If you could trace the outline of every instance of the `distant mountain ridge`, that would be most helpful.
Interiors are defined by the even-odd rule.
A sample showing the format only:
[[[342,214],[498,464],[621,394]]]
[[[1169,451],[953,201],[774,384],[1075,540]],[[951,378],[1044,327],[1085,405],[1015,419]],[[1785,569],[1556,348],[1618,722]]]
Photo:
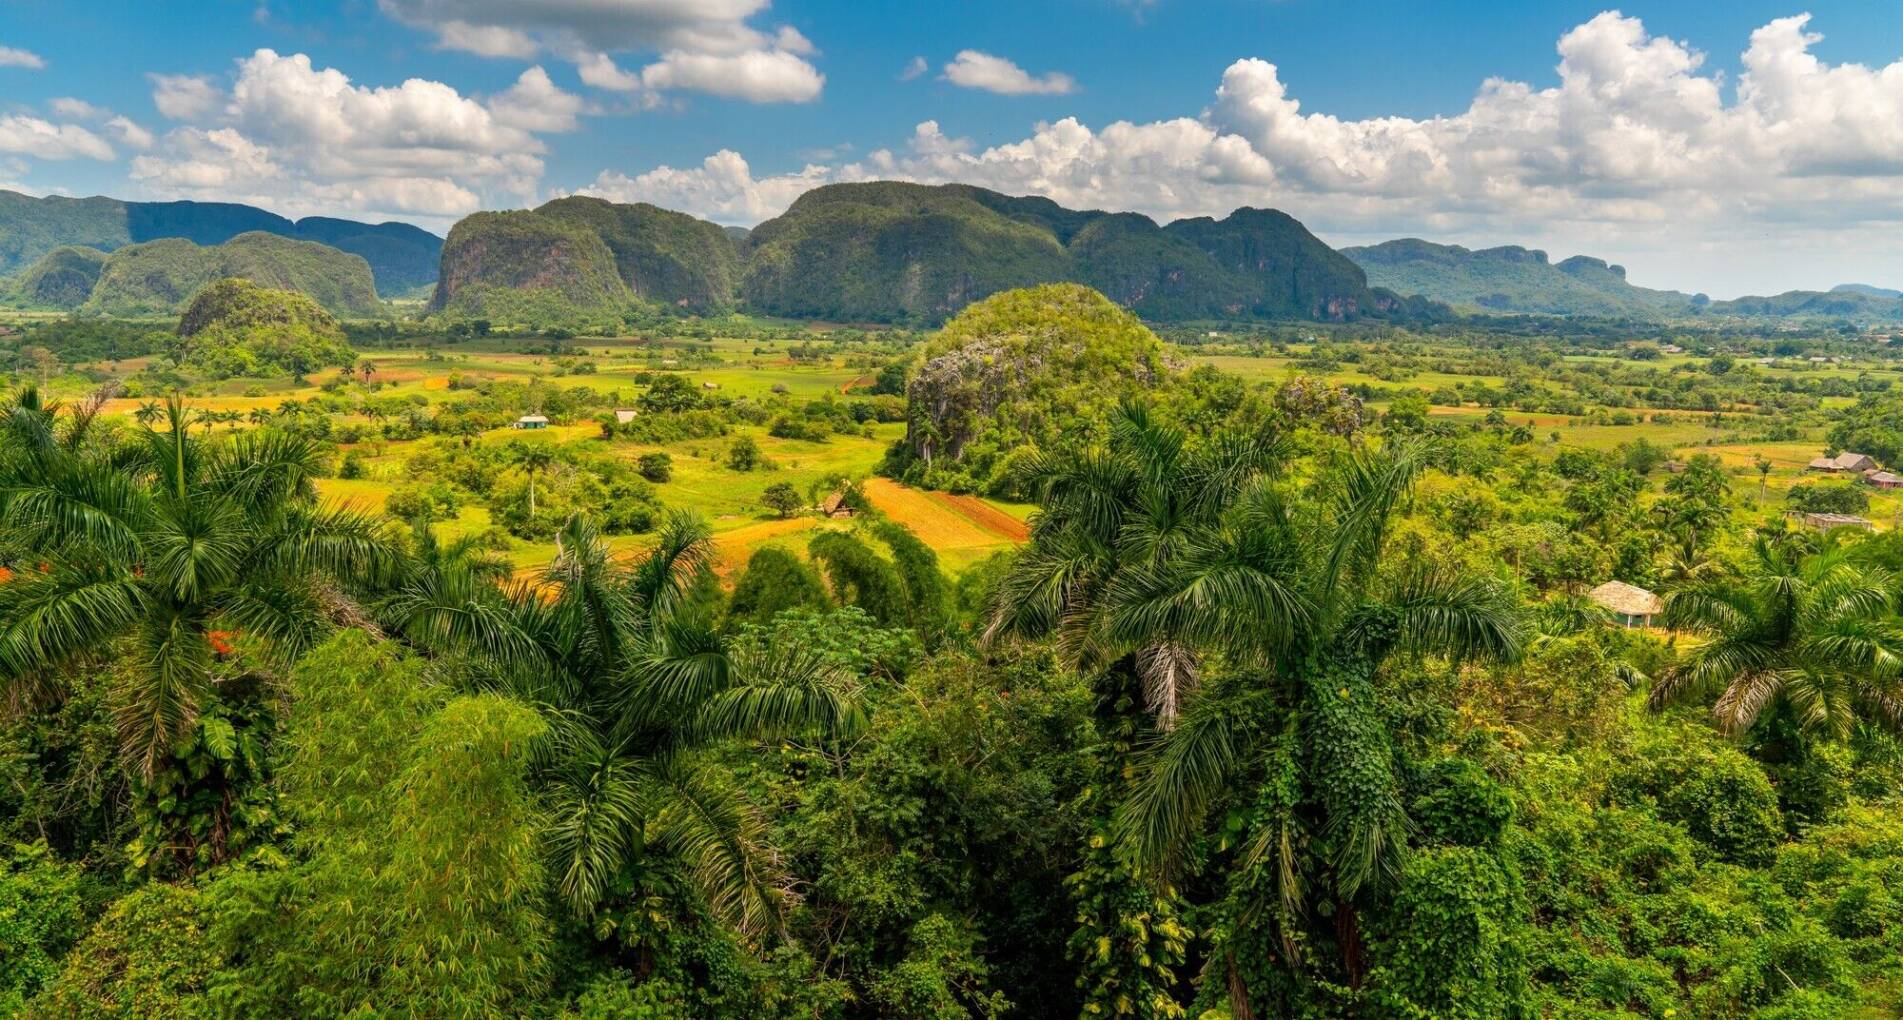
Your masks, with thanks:
[[[364,317],[384,313],[367,260],[318,242],[297,240],[261,231],[250,231],[215,245],[202,245],[178,236],[124,246],[107,253],[81,246],[64,246],[49,252],[16,278],[17,294],[32,305],[113,315],[168,315],[178,312],[203,288],[217,280],[240,277],[262,287],[301,293],[336,316]]]
[[[21,272],[58,248],[83,246],[107,253],[129,245],[177,237],[205,247],[222,244],[244,233],[258,232],[323,244],[362,258],[370,265],[378,291],[387,297],[397,296],[435,281],[443,240],[420,228],[397,222],[373,224],[326,217],[310,217],[295,221],[249,205],[226,203],[124,201],[107,197],[71,198],[56,196],[37,198],[0,188],[0,277]]]
[[[1349,321],[1368,316],[1434,314],[1431,305],[1369,287],[1363,271],[1278,210],[1240,209],[1221,220],[1199,218],[1160,225],[1141,214],[1070,210],[1044,198],[1010,196],[971,186],[868,182],[824,186],[802,194],[785,213],[744,233],[646,204],[621,205],[590,198],[562,198],[534,210],[478,214],[457,223],[446,243],[433,308],[464,314],[523,315],[550,308],[609,309],[632,297],[699,311],[740,307],[760,314],[840,321],[937,323],[975,301],[1004,290],[1055,282],[1085,283],[1149,320],[1298,319]]]
[[[1552,264],[1544,251],[1516,246],[1475,249],[1408,238],[1368,246],[1343,248],[1341,253],[1365,270],[1371,284],[1483,311],[1540,314],[1651,317],[1692,314],[1708,300],[1704,296],[1638,287],[1628,282],[1624,268],[1589,256],[1576,256]]]
[[[1721,318],[1832,319],[1903,321],[1903,292],[1856,284],[1840,285],[1829,292],[1799,291],[1715,301],[1702,294],[1644,288],[1628,282],[1624,267],[1580,254],[1553,264],[1544,251],[1509,245],[1479,250],[1409,238],[1340,250],[1366,272],[1370,284],[1480,312],[1657,319]]]

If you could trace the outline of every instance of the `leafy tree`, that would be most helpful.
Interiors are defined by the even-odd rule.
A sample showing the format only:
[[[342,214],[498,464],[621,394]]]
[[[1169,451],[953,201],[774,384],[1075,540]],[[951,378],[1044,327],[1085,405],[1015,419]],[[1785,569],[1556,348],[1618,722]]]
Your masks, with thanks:
[[[749,472],[762,466],[763,460],[757,441],[750,435],[743,434],[736,437],[729,446],[727,461],[728,467],[734,471]]]
[[[776,926],[784,892],[769,850],[759,843],[760,822],[731,781],[694,751],[729,740],[803,733],[845,734],[862,725],[862,716],[825,660],[801,650],[729,657],[694,594],[710,580],[711,536],[703,522],[677,513],[664,523],[655,549],[628,568],[618,567],[586,515],[578,515],[561,530],[558,555],[536,583],[499,591],[456,572],[420,574],[390,608],[404,632],[427,646],[462,652],[490,665],[496,683],[525,703],[543,706],[552,729],[551,750],[532,775],[550,811],[544,841],[557,898],[575,918],[590,920],[650,893],[659,894],[656,866],[669,861],[716,915],[751,933]]]
[[[1792,486],[1786,493],[1786,502],[1794,510],[1805,512],[1851,514],[1860,513],[1868,509],[1869,499],[1867,492],[1853,484],[1841,483],[1817,483],[1803,482]]]
[[[782,481],[769,486],[762,494],[761,501],[765,507],[775,512],[780,519],[790,518],[805,504],[798,490],[792,483]]]
[[[1309,896],[1323,896],[1341,976],[1353,983],[1365,978],[1365,952],[1357,918],[1400,879],[1410,828],[1394,754],[1375,696],[1374,671],[1394,652],[1515,656],[1520,646],[1519,623],[1504,593],[1485,580],[1424,569],[1382,569],[1389,522],[1422,465],[1419,449],[1363,450],[1348,457],[1304,499],[1275,482],[1275,448],[1233,436],[1190,450],[1181,432],[1156,424],[1141,408],[1126,407],[1113,424],[1110,446],[1049,475],[1044,515],[999,593],[991,633],[1057,633],[1090,662],[1130,661],[1166,734],[1118,821],[1121,840],[1152,876],[1174,872],[1238,776],[1254,777],[1261,789],[1238,834],[1250,867],[1235,877],[1223,913],[1233,927],[1218,950],[1254,958],[1274,942],[1293,947],[1321,937],[1309,920]],[[1200,663],[1219,654],[1241,671],[1222,696],[1188,696]],[[1230,986],[1238,1013],[1270,989],[1251,990],[1241,972],[1232,970]]]
[[[768,545],[754,552],[736,581],[728,607],[729,621],[736,623],[766,624],[783,611],[794,609],[825,609],[829,604],[826,590],[816,571],[791,553]]]
[[[1688,699],[1711,700],[1714,720],[1734,735],[1751,730],[1767,712],[1790,715],[1806,737],[1843,740],[1859,722],[1903,731],[1903,625],[1895,611],[1895,581],[1886,571],[1857,564],[1842,547],[1810,555],[1760,539],[1755,543],[1743,577],[1715,580],[1669,594],[1663,621],[1669,627],[1703,635],[1707,640],[1689,649],[1683,661],[1660,675],[1650,694],[1654,707]]]
[[[397,553],[373,516],[317,505],[313,481],[322,469],[323,453],[313,441],[275,431],[244,432],[215,444],[188,435],[186,409],[176,397],[167,403],[165,428],[144,430],[123,448],[89,441],[95,403],[75,409],[61,433],[55,407],[43,407],[30,389],[11,407],[0,465],[0,523],[39,550],[42,560],[0,591],[0,676],[16,692],[53,678],[55,670],[118,648],[137,664],[114,695],[122,749],[141,775],[150,777],[217,693],[213,686],[214,632],[243,632],[286,661],[317,641],[349,584],[392,574]]]

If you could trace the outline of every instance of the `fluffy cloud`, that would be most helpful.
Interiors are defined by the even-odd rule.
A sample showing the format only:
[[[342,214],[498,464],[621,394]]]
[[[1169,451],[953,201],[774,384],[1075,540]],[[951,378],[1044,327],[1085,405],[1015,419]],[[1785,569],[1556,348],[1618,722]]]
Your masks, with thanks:
[[[113,149],[105,140],[86,128],[75,124],[57,124],[31,116],[8,114],[0,116],[0,153],[13,153],[51,160],[86,158],[104,161],[116,158]]]
[[[225,97],[208,76],[151,74],[147,76],[153,85],[152,98],[156,108],[162,116],[172,120],[191,122],[202,118],[222,105]]]
[[[511,88],[495,97],[489,104],[491,114],[502,124],[528,131],[549,133],[574,131],[578,126],[577,115],[582,112],[583,103],[580,98],[557,87],[539,65],[525,71]]]
[[[1022,139],[984,147],[946,137],[929,121],[899,150],[874,150],[859,161],[756,177],[738,153],[721,152],[698,167],[601,176],[587,190],[677,205],[730,222],[750,222],[777,212],[804,189],[833,181],[876,177],[975,183],[1015,193],[1038,193],[1077,206],[1131,209],[1163,218],[1223,214],[1240,205],[1278,205],[1341,243],[1412,234],[1477,243],[1520,241],[1620,257],[1662,283],[1687,283],[1688,265],[1728,272],[1747,246],[1759,264],[1741,270],[1739,286],[1764,286],[1800,250],[1815,273],[1850,273],[1875,253],[1903,273],[1891,239],[1903,213],[1903,59],[1884,67],[1825,63],[1816,56],[1808,14],[1776,20],[1752,33],[1735,81],[1705,69],[1703,55],[1685,43],[1649,34],[1639,20],[1608,11],[1576,27],[1558,41],[1557,83],[1546,87],[1500,79],[1484,81],[1465,110],[1441,117],[1345,119],[1304,109],[1272,62],[1242,59],[1226,68],[1210,104],[1196,115],[1148,123],[1116,122],[1094,129],[1071,117],[1040,124]],[[963,54],[951,66],[985,67]]]
[[[810,63],[787,49],[749,51],[730,55],[700,54],[678,51],[670,52],[642,70],[641,81],[646,88],[656,91],[686,90],[758,102],[806,102],[819,97],[824,79]]]
[[[4,46],[0,46],[0,67],[12,67],[38,70],[45,68],[45,61],[35,53],[22,49]]]
[[[167,134],[158,149],[133,161],[133,177],[152,193],[171,196],[253,201],[291,212],[337,211],[404,216],[438,225],[488,204],[512,204],[533,200],[542,170],[540,133],[572,130],[582,102],[554,85],[539,67],[524,72],[514,85],[485,104],[442,83],[413,78],[394,86],[359,86],[340,70],[315,67],[307,56],[262,49],[238,63],[236,77],[211,126],[178,128]]]
[[[766,31],[751,23],[767,9],[769,0],[545,0],[533,4],[508,0],[379,0],[380,9],[397,20],[433,33],[439,46],[483,55],[528,58],[546,50],[574,63],[583,81],[593,87],[612,91],[695,92],[757,102],[806,102],[820,95],[825,77],[806,59],[815,52],[811,42],[789,25]],[[655,54],[656,59],[634,72],[620,68],[612,54],[628,52]]]
[[[1058,71],[1035,77],[1010,60],[967,48],[943,68],[943,77],[955,85],[1006,95],[1044,94],[1061,95],[1075,91],[1076,83],[1072,77]]]
[[[913,81],[923,76],[929,69],[929,64],[923,56],[919,55],[912,58],[898,75],[899,81]]]

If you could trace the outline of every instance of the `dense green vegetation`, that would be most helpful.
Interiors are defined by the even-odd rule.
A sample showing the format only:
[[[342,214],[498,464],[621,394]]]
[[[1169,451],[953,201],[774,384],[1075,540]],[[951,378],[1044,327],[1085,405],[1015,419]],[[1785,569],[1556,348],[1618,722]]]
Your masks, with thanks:
[[[445,244],[442,272],[431,308],[457,316],[536,324],[575,322],[593,316],[611,321],[636,300],[697,312],[718,311],[732,304],[739,262],[737,247],[717,225],[649,205],[619,205],[584,196],[556,200],[534,210],[478,214],[458,222]]]
[[[127,202],[101,197],[75,199],[58,196],[36,198],[0,189],[0,277],[23,271],[57,248],[81,246],[109,252],[128,245],[175,237],[203,246],[217,246],[249,231],[320,243],[368,260],[378,289],[388,298],[434,281],[442,240],[417,227],[399,223],[369,224],[315,216],[295,222],[254,207],[232,203],[172,202]]]
[[[324,367],[351,367],[355,357],[340,326],[330,313],[304,294],[261,286],[247,279],[221,279],[199,291],[180,317],[173,359],[215,377],[254,376],[286,373],[299,378]]]
[[[803,194],[783,215],[752,230],[743,294],[751,307],[768,314],[852,321],[939,321],[976,300],[1005,289],[1062,280],[1085,282],[1145,317],[1156,320],[1298,318],[1339,321],[1399,310],[1394,297],[1370,293],[1362,273],[1291,218],[1273,210],[1242,209],[1223,220],[1191,219],[1160,226],[1142,215],[1068,211],[1044,199],[1015,198],[964,185],[927,186],[894,182],[830,185]]]
[[[290,240],[266,233],[252,231],[215,246],[202,247],[183,239],[168,239],[132,245],[109,253],[84,308],[117,316],[177,312],[208,283],[222,278],[246,278],[266,287],[299,292],[339,315],[370,316],[380,311],[376,290],[366,261],[317,243]]]
[[[1903,353],[1855,334],[1440,322],[1159,329],[1081,284],[1053,283],[976,300],[931,334],[794,327],[735,316],[646,320],[638,336],[570,337],[457,318],[341,324],[306,296],[227,279],[200,292],[176,330],[106,319],[32,320],[0,348],[0,896],[0,1016],[87,1017],[993,1018],[1889,1018],[1903,999],[1903,539],[1903,498],[1867,480],[1804,473],[1810,457],[1844,448],[1903,459]],[[1615,578],[1660,594],[1659,628],[1623,627],[1587,591]],[[1104,221],[1025,200],[1020,221],[1074,237]],[[1828,507],[1869,515],[1875,530],[1816,531],[1783,512]]]

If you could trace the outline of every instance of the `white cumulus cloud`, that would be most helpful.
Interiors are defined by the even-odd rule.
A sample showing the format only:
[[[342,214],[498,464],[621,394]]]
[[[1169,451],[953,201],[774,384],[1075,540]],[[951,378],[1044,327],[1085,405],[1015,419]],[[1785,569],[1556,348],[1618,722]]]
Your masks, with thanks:
[[[42,69],[46,66],[44,59],[32,52],[22,49],[0,45],[0,67],[8,67],[21,68],[33,70]]]
[[[51,160],[65,160],[83,158],[106,161],[116,157],[109,143],[85,127],[68,123],[58,124],[26,115],[8,114],[0,116],[0,153],[13,153]]]
[[[1076,82],[1070,75],[1060,72],[1050,72],[1040,76],[1034,76],[1010,60],[968,48],[960,52],[943,69],[943,77],[955,85],[1006,95],[1024,95],[1031,94],[1062,95],[1076,91]]]
[[[172,120],[189,122],[196,121],[214,111],[224,103],[224,95],[208,76],[154,74],[147,75],[153,86],[152,98],[156,108],[162,116]]]
[[[400,216],[437,226],[487,205],[528,203],[538,192],[544,147],[537,134],[573,130],[582,100],[558,88],[539,66],[525,71],[511,87],[485,103],[443,83],[414,78],[390,86],[359,85],[339,69],[316,67],[308,56],[261,49],[238,63],[234,80],[208,125],[182,127],[167,133],[155,150],[133,160],[132,176],[150,193],[171,197],[251,201],[294,215],[321,212]]]
[[[438,46],[494,57],[529,58],[546,51],[572,62],[586,85],[610,91],[692,92],[764,103],[809,101],[820,94],[825,78],[808,59],[817,52],[810,40],[790,24],[763,28],[755,24],[768,8],[770,0],[542,0],[533,4],[504,0],[379,0],[380,9],[396,20],[434,34]],[[614,54],[643,54],[653,59],[636,70],[623,70]]]

